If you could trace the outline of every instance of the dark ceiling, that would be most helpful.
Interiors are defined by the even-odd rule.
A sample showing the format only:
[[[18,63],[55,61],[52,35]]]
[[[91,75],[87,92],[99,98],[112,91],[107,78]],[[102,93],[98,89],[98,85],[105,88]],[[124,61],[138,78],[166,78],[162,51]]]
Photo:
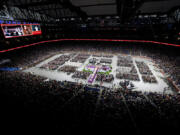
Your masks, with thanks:
[[[166,12],[175,6],[176,6],[180,5],[180,0],[0,0],[0,2],[8,6],[13,6],[18,7],[22,9],[27,9],[44,14],[45,14],[52,17],[56,19],[66,17],[77,17],[86,18],[90,16],[104,16],[111,15],[120,16],[121,20],[126,20],[137,13],[137,11],[144,13],[162,12]]]

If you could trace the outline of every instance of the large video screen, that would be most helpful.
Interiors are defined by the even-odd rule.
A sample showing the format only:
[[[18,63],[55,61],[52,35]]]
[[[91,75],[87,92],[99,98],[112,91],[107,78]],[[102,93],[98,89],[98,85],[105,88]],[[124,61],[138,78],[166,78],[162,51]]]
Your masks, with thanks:
[[[40,24],[1,24],[1,26],[3,33],[6,39],[7,38],[12,38],[24,36],[40,35],[42,34],[41,27],[40,29]]]

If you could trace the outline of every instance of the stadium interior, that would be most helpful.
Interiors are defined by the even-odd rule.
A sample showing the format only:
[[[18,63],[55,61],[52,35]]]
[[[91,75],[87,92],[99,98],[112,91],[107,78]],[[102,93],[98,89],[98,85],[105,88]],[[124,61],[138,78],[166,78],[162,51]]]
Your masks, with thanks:
[[[174,134],[179,132],[180,122],[180,0],[53,0],[0,0],[0,105],[1,109],[0,114],[1,131],[16,133],[37,133],[37,131],[44,132],[56,133],[65,135],[74,134],[131,134],[135,135],[154,134]]]

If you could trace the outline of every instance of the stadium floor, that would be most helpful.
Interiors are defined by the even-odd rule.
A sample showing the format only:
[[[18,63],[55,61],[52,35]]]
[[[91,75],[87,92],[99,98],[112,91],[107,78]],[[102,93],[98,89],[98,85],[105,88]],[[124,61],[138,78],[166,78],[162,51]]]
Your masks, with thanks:
[[[97,85],[106,87],[111,89],[113,88],[115,89],[120,87],[119,83],[122,81],[128,80],[129,79],[120,79],[116,77],[118,70],[123,70],[123,72],[128,72],[129,74],[129,67],[123,67],[117,66],[118,56],[127,57],[130,55],[120,54],[118,54],[112,55],[112,58],[107,58],[112,60],[111,67],[112,65],[112,71],[109,73],[114,76],[114,80],[110,82],[106,82],[98,81],[94,78],[93,82],[88,82],[88,79],[74,78],[72,78],[73,74],[74,73],[70,73],[68,74],[67,72],[59,71],[60,68],[68,66],[72,66],[77,68],[76,70],[80,72],[84,70],[87,66],[88,65],[94,65],[89,63],[89,60],[94,58],[99,61],[104,58],[102,57],[97,57],[89,54],[90,56],[86,59],[84,63],[76,62],[71,62],[71,60],[80,54],[84,54],[84,53],[88,54],[88,52],[60,52],[62,53],[53,56],[41,62],[33,67],[26,69],[22,72],[27,72],[47,78],[45,81],[52,80],[63,81],[67,81],[79,83],[86,85]],[[150,58],[138,56],[130,56],[137,71],[138,76],[140,80],[129,80],[131,82],[134,84],[133,91],[150,92],[164,93],[164,92],[168,94],[173,94],[173,92],[165,80],[167,80],[167,79],[163,73]],[[150,69],[157,81],[156,83],[152,83],[144,82],[137,66],[136,61],[146,63]],[[58,65],[57,69],[52,70],[48,69],[42,69],[41,66],[45,65],[59,57],[63,55],[69,55],[71,54],[75,54],[74,56],[63,64],[62,65]],[[97,54],[95,55],[99,55],[101,54]],[[109,64],[105,64],[103,65],[107,65]]]

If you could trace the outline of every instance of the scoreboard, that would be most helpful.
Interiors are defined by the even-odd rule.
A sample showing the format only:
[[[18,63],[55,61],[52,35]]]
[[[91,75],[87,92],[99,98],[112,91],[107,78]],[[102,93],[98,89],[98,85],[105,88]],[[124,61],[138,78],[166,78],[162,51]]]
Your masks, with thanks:
[[[12,38],[26,36],[39,35],[43,34],[42,33],[41,29],[40,24],[0,24],[5,38]]]

